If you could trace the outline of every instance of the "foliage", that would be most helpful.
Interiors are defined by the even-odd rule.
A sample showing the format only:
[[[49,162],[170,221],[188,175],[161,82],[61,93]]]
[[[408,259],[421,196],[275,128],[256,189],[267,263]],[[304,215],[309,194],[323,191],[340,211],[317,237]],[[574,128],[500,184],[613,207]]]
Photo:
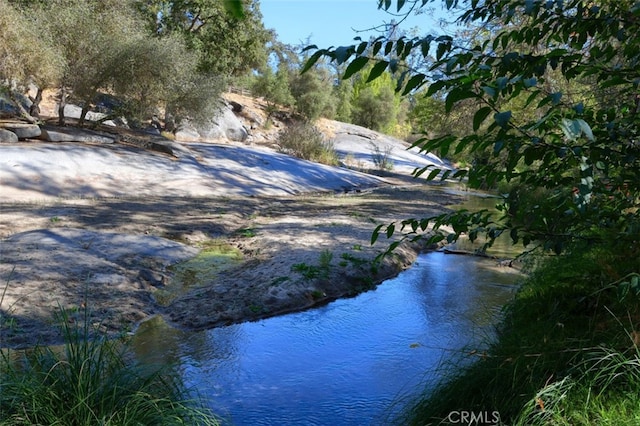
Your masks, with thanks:
[[[428,72],[418,72],[411,69],[398,70],[400,93],[410,94],[426,86],[426,95],[443,98],[445,112],[449,113],[465,100],[473,100],[472,133],[460,135],[451,132],[431,140],[421,140],[416,144],[425,151],[438,151],[442,155],[467,149],[484,155],[469,168],[452,173],[423,169],[417,175],[465,178],[472,187],[494,186],[503,181],[512,183],[516,189],[505,196],[502,211],[505,220],[497,222],[492,215],[463,213],[403,222],[411,237],[434,225],[453,225],[456,234],[486,232],[491,238],[507,231],[514,242],[539,242],[540,247],[560,253],[573,243],[603,243],[601,236],[596,230],[605,230],[624,247],[638,246],[639,221],[640,149],[637,140],[640,117],[637,91],[639,78],[640,40],[634,36],[640,29],[640,3],[632,1],[594,3],[580,0],[537,2],[525,0],[490,0],[467,2],[458,21],[462,24],[478,28],[485,35],[471,44],[459,43],[451,36],[402,37],[396,40],[377,39],[351,46],[317,50],[311,55],[309,64],[322,57],[346,64],[345,76],[350,76],[372,64],[369,81],[398,66],[402,59],[415,52],[436,58]],[[520,202],[531,188],[543,188],[549,195],[538,206],[535,216],[521,210]],[[397,11],[424,6],[428,1],[396,1],[379,1],[380,8],[389,9],[395,4]],[[447,0],[446,6],[453,9],[459,1]],[[393,224],[384,230],[391,236],[396,228]]]
[[[9,353],[3,353],[0,363],[1,378],[0,387],[0,425],[31,425],[36,424],[59,425],[108,425],[153,424],[161,425],[186,424],[217,425],[217,421],[209,411],[185,400],[186,393],[175,372],[149,369],[132,363],[121,341],[108,339],[91,328],[86,308],[83,324],[72,324],[73,319],[63,312],[60,321],[65,342],[64,351],[53,347],[38,347],[24,352],[18,360]]]
[[[330,165],[338,165],[338,157],[332,142],[326,140],[323,134],[314,126],[307,122],[301,122],[289,126],[280,133],[278,140],[279,149],[283,152],[303,159]]]
[[[526,425],[537,424],[581,425],[600,424],[635,424],[639,416],[640,356],[637,322],[640,312],[637,298],[620,300],[615,279],[640,268],[640,258],[606,248],[580,248],[562,256],[549,256],[538,260],[539,266],[522,285],[514,300],[506,307],[503,321],[498,331],[498,339],[491,343],[486,353],[479,354],[471,348],[460,354],[460,361],[476,360],[465,367],[448,369],[441,382],[429,384],[430,389],[425,399],[417,402],[407,413],[408,418],[402,419],[401,424],[437,424],[455,410],[499,412],[502,424]]]
[[[295,99],[296,111],[309,121],[313,121],[321,117],[332,117],[334,113],[333,86],[333,80],[327,68],[316,66],[302,74],[296,72],[291,79],[291,93]]]
[[[352,108],[351,115],[351,121],[355,124],[374,130],[393,135],[400,135],[404,132],[397,127],[402,120],[403,108],[403,102],[400,96],[395,93],[396,83],[391,73],[387,72],[382,73],[374,81],[369,81],[363,77],[375,71],[371,67],[368,74],[354,76],[353,88],[351,104]]]
[[[11,6],[7,0],[0,0],[0,85],[7,85],[14,99],[27,88],[28,84],[32,82],[40,86],[49,86],[58,80],[63,70],[63,66],[60,55],[50,38],[50,34],[37,28],[32,17],[18,9]]]
[[[216,0],[177,0],[173,1],[163,0],[138,0],[138,7],[145,14],[151,33],[161,36],[179,35],[183,38],[189,48],[198,53],[198,70],[206,74],[226,77],[243,75],[254,69],[264,68],[267,60],[267,51],[265,46],[274,36],[264,28],[258,0],[227,0],[223,2]]]
[[[290,82],[289,83],[290,74],[288,66],[286,62],[281,62],[278,67],[277,71],[274,73],[272,69],[268,67],[257,76],[252,87],[252,94],[263,97],[267,104],[267,119],[270,119],[281,107],[292,107],[295,103],[295,99],[291,93]]]
[[[187,116],[194,119],[211,116],[224,83],[222,79],[207,78],[197,71],[198,56],[186,49],[183,41],[171,36],[160,38],[147,32],[133,1],[53,0],[48,2],[26,0],[9,2],[1,0],[2,18],[11,20],[0,32],[0,46],[6,59],[0,66],[0,77],[15,83],[17,89],[22,89],[31,81],[41,89],[56,86],[59,90],[59,122],[65,123],[64,107],[70,99],[82,106],[81,123],[91,107],[98,102],[102,91],[121,97],[113,114],[124,115],[133,124],[147,119],[160,110],[166,110],[178,119]]]
[[[140,122],[156,113],[161,109],[170,114],[178,122],[186,118],[196,122],[204,122],[216,113],[220,106],[219,99],[224,86],[223,82],[197,72],[193,65],[197,60],[196,55],[184,49],[184,44],[174,37],[166,37],[161,39],[145,37],[139,37],[129,40],[123,45],[119,55],[114,62],[111,72],[110,90],[122,103],[122,109],[130,121]]]
[[[111,69],[120,53],[122,46],[136,34],[136,22],[127,3],[101,2],[87,0],[79,2],[68,0],[54,0],[41,5],[37,4],[30,10],[37,18],[37,26],[46,34],[51,34],[51,40],[60,53],[63,64],[60,80],[55,83],[60,89],[60,121],[64,122],[63,109],[70,93],[84,106],[83,115],[87,112],[90,105],[94,100],[99,90],[107,87],[108,79],[112,76]]]

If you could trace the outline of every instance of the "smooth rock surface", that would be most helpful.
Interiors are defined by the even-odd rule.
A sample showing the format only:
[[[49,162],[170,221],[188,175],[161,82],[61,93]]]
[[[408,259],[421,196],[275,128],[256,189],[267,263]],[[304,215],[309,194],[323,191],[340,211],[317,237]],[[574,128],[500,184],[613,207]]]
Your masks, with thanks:
[[[0,129],[0,143],[17,143],[18,141],[18,136],[14,133],[8,130],[1,128]]]
[[[116,141],[114,137],[109,136],[88,130],[68,127],[47,126],[42,126],[41,131],[40,139],[50,142],[77,142],[92,143],[111,144]]]
[[[9,121],[7,122],[0,122],[0,127],[10,131],[14,133],[20,139],[38,138],[41,134],[41,128],[36,124],[27,123],[15,121]]]

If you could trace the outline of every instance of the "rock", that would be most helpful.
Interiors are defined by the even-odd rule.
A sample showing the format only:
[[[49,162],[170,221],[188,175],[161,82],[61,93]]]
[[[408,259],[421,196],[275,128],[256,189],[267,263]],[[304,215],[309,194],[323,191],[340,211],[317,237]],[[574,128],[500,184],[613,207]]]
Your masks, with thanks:
[[[262,117],[256,112],[246,108],[241,104],[237,102],[233,101],[229,101],[230,106],[231,106],[234,113],[238,116],[244,118],[245,122],[250,128],[261,127],[264,125],[264,121]]]
[[[201,137],[197,130],[187,125],[182,125],[175,133],[175,140],[185,142],[195,141],[199,141]]]
[[[1,128],[0,129],[0,143],[17,143],[18,141],[18,136],[14,133],[11,131]]]
[[[209,141],[223,139],[227,139],[233,141],[244,142],[248,136],[248,132],[239,118],[233,113],[231,105],[225,104],[219,113],[207,124],[197,126],[191,123],[182,123],[179,130],[175,133],[176,141]]]
[[[0,127],[1,127],[14,133],[19,139],[38,138],[41,134],[41,130],[39,126],[35,124],[26,123],[20,122],[15,122],[11,121],[13,122],[0,123]]]
[[[66,104],[64,110],[64,114],[66,118],[70,118],[79,119],[81,115],[82,109],[80,106],[75,105],[71,104]],[[107,114],[98,112],[88,111],[86,115],[85,119],[89,121],[98,121],[106,117]]]
[[[42,125],[40,139],[50,142],[77,142],[94,143],[111,144],[116,141],[115,137],[108,136],[100,133],[88,130],[69,127],[60,127],[47,125],[43,127]]]

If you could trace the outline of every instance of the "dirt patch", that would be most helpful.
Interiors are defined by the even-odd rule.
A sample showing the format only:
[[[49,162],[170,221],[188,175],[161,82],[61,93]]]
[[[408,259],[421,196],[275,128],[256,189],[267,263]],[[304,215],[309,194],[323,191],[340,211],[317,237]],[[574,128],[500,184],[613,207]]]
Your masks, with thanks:
[[[425,185],[388,187],[347,195],[280,197],[230,197],[200,198],[166,197],[60,200],[35,203],[4,203],[0,205],[0,276],[5,296],[0,309],[0,346],[27,346],[36,343],[58,343],[55,315],[62,307],[80,321],[85,303],[89,308],[92,324],[113,333],[133,330],[141,321],[158,314],[177,327],[196,330],[237,322],[257,319],[303,309],[374,288],[376,284],[410,265],[420,248],[404,247],[397,256],[372,269],[371,262],[387,245],[387,239],[371,247],[370,236],[376,224],[435,214],[445,210],[444,206],[461,202],[458,197]],[[202,273],[198,279],[166,301],[155,296],[171,288],[179,264],[220,243],[233,250],[234,260],[219,271]]]

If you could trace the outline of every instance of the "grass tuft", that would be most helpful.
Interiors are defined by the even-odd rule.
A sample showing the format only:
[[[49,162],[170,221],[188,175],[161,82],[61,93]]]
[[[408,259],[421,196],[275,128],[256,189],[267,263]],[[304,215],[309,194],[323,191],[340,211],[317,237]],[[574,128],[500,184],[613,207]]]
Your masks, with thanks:
[[[24,352],[3,352],[0,358],[0,425],[30,425],[37,424],[74,426],[105,425],[218,425],[215,416],[198,402],[189,399],[176,371],[168,367],[153,369],[134,362],[128,354],[127,345],[122,340],[110,340],[89,325],[89,315],[85,307],[84,324],[75,324],[63,309],[59,318],[65,343],[62,348],[38,346]]]

